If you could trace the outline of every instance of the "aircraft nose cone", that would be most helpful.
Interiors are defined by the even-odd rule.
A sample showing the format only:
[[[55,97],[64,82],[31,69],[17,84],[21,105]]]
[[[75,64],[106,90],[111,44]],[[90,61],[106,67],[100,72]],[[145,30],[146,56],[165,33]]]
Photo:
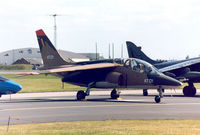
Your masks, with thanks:
[[[19,84],[13,81],[9,80],[7,81],[6,82],[6,83],[8,90],[13,91],[11,92],[15,93],[21,90],[22,88],[23,87]]]
[[[157,76],[154,80],[156,81],[154,81],[155,85],[159,85],[174,86],[180,86],[183,84],[181,82],[175,79],[165,75],[159,75],[161,76]]]
[[[22,86],[18,84],[15,86],[15,88],[18,92],[19,91],[22,89]]]
[[[179,81],[173,78],[169,77],[167,77],[168,82],[169,80],[169,85],[174,86],[182,86],[182,83]]]

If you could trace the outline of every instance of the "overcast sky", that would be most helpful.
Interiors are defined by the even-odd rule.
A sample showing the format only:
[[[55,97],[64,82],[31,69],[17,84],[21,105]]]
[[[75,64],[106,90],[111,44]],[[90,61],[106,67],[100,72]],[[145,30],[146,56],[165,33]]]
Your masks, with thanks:
[[[54,18],[48,15],[56,14],[61,15],[57,17],[57,44],[58,48],[75,52],[95,52],[95,43],[97,42],[98,46],[98,50],[104,57],[108,57],[108,43],[114,43],[115,47],[115,57],[120,57],[121,53],[120,49],[122,44],[124,45],[124,55],[127,56],[126,46],[125,41],[132,41],[137,45],[142,46],[143,51],[154,59],[184,59],[188,55],[191,57],[196,57],[200,55],[200,0],[31,0],[4,0],[0,0],[0,14],[1,18],[0,25],[0,36],[1,43],[0,48],[0,52],[12,49],[31,47],[38,47],[35,31],[42,28],[52,41],[54,41],[53,19]]]

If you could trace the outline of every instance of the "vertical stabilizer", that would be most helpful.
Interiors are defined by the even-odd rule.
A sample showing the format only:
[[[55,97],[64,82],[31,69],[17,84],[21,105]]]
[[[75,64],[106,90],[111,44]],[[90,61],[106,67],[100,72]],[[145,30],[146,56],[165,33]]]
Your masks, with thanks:
[[[133,43],[129,41],[126,42],[127,46],[127,47],[129,58],[137,58],[148,62],[149,63],[154,64],[159,63],[153,60],[147,56],[141,51],[141,47],[138,47]]]
[[[37,29],[36,33],[41,54],[43,61],[44,66],[47,67],[56,66],[65,65],[69,63],[65,61],[59,54],[56,49],[51,42],[42,29],[38,30]]]

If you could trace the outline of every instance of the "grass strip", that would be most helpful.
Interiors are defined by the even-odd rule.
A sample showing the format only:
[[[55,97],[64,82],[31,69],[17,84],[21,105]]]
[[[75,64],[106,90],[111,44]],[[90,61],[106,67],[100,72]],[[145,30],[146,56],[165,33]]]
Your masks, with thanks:
[[[89,121],[67,122],[58,122],[54,123],[36,124],[13,125],[11,125],[8,132],[5,130],[7,130],[7,126],[0,126],[1,135],[66,135],[120,135],[199,135],[200,133],[200,120],[107,120],[105,121]]]

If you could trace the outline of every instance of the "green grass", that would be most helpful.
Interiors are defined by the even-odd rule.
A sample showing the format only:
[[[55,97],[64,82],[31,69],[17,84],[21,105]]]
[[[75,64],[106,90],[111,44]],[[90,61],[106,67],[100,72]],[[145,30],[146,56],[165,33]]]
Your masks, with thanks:
[[[32,70],[32,65],[26,64],[17,64],[13,65],[0,65],[0,70]]]
[[[64,83],[64,88],[63,90],[62,85],[61,78],[55,77],[56,76],[47,75],[49,76],[41,75],[31,75],[20,77],[13,77],[17,75],[5,74],[2,76],[4,76],[14,81],[15,81],[20,84],[23,88],[20,92],[40,92],[57,91],[68,91],[81,90],[81,89],[85,90],[87,88],[76,86],[77,85],[73,85],[66,83]]]
[[[50,75],[47,76],[43,74],[39,75],[31,75],[20,77],[16,77],[16,75],[8,74],[4,74],[3,76],[12,80],[20,84],[23,88],[20,92],[22,93],[33,92],[48,92],[65,91],[71,91],[86,90],[86,88],[85,87],[81,87],[76,85],[73,85],[68,83],[64,83],[64,89],[62,86],[61,78]],[[98,89],[94,88],[96,89],[91,89],[94,90],[101,90],[103,89]]]
[[[3,135],[199,135],[200,133],[200,120],[108,120],[104,121],[98,121],[64,122],[49,123],[41,124],[33,124],[15,125],[11,125],[8,132],[6,132],[7,128],[7,126],[0,126],[0,134]]]

